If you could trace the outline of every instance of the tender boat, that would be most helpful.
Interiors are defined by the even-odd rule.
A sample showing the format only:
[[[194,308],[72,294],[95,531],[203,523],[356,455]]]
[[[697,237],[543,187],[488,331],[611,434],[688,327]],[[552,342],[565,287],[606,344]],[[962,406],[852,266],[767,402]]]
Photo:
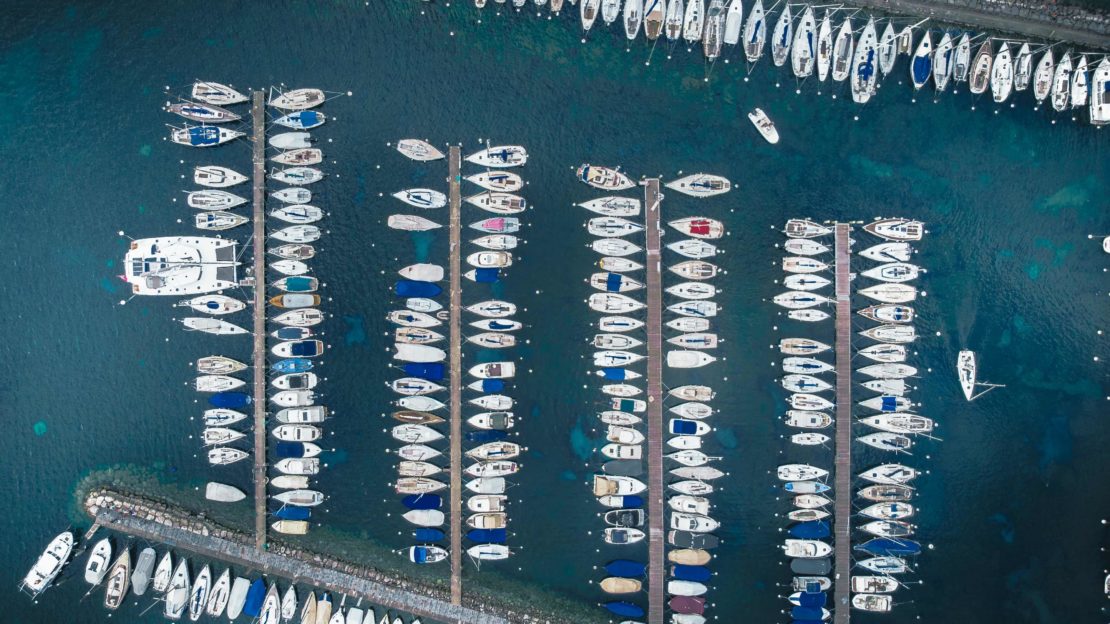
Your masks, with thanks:
[[[771,144],[777,144],[779,141],[779,135],[775,126],[763,110],[759,108],[756,108],[748,114],[748,118],[767,142]]]

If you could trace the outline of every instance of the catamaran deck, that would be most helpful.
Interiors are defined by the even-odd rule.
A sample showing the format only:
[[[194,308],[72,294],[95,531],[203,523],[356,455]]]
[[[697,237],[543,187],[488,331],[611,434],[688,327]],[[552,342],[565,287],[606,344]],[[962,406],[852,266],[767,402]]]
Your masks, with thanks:
[[[836,335],[835,349],[836,389],[835,471],[834,480],[834,596],[833,611],[835,624],[848,624],[851,615],[850,596],[851,545],[852,479],[851,452],[852,436],[851,389],[852,359],[851,342],[852,330],[851,305],[850,236],[851,227],[847,224],[838,223],[835,228],[835,275],[836,309],[835,319]]]
[[[660,624],[664,623],[664,534],[663,460],[662,321],[661,234],[659,179],[653,178],[645,180],[645,206],[647,309],[646,325],[648,358],[647,366],[648,482],[648,497],[647,501],[649,550],[648,569],[648,624]]]
[[[459,146],[450,146],[449,151],[449,215],[450,318],[449,322],[450,346],[450,528],[451,602],[455,605],[461,604],[462,594],[462,487],[462,419],[461,408],[462,378],[461,345],[462,336],[460,327],[461,317],[461,181],[460,177],[461,155]]]
[[[255,527],[255,546],[260,550],[266,543],[267,511],[267,459],[266,386],[267,382],[266,321],[266,240],[265,217],[265,124],[266,120],[265,101],[265,91],[253,91],[251,105],[252,127],[252,190],[254,294],[253,317],[253,452]]]

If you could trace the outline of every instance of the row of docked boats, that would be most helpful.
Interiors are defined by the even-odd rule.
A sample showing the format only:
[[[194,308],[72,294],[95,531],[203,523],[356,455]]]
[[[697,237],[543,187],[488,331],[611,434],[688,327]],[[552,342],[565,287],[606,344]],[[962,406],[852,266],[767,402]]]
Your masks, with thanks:
[[[445,390],[447,352],[436,344],[448,339],[438,329],[451,315],[436,298],[443,294],[444,266],[419,262],[400,269],[393,295],[404,301],[404,308],[390,312],[387,319],[394,324],[394,354],[405,376],[390,383],[399,396],[392,417],[399,422],[392,429],[392,438],[400,444],[396,491],[407,510],[402,517],[415,526],[414,544],[406,550],[409,560],[420,565],[447,560],[448,552],[441,544],[447,537],[443,527],[448,520],[441,492],[447,489],[443,452],[436,447],[447,441],[446,420],[436,413],[449,407],[435,396]],[[460,312],[474,317],[466,326],[478,330],[466,338],[466,345],[479,349],[476,364],[467,369],[471,380],[465,387],[478,395],[467,399],[467,405],[476,412],[466,417],[465,457],[473,462],[466,469],[465,536],[470,543],[466,554],[479,561],[502,560],[512,555],[508,542],[508,479],[520,469],[518,458],[524,449],[510,439],[517,420],[513,409],[516,402],[505,390],[516,373],[516,362],[503,353],[517,344],[517,332],[524,326],[513,317],[519,311],[513,302],[490,298],[464,306]],[[461,179],[479,190],[465,199],[467,204],[498,215],[515,215],[525,210],[526,200],[517,194],[526,184],[520,174],[507,170],[525,164],[528,152],[521,146],[488,147],[467,157],[467,162],[485,169]],[[497,284],[513,261],[521,225],[518,216],[499,216],[479,221],[476,227],[483,235],[470,241],[473,251],[465,257],[471,268],[462,276],[478,284]],[[433,210],[447,206],[447,195],[435,189],[417,188],[394,192],[395,199],[415,208]],[[442,159],[445,155],[433,145],[415,138],[398,141],[397,150],[413,161],[428,162]],[[406,227],[420,219],[439,227],[433,220],[413,215],[392,215],[387,225],[395,229],[418,231],[433,229],[427,226]]]
[[[156,594],[155,600],[162,602],[162,614],[169,621],[198,621],[202,618],[216,619],[226,617],[231,621],[241,618],[262,624],[404,624],[402,617],[383,610],[380,620],[373,606],[361,607],[361,598],[355,606],[346,608],[346,596],[336,605],[330,594],[311,591],[299,597],[295,586],[291,584],[283,591],[273,582],[236,575],[230,567],[220,571],[205,563],[196,575],[192,574],[189,560],[168,550],[159,557],[154,547],[143,547],[133,560],[130,542],[117,549],[109,536],[92,543],[84,565],[83,578],[90,587],[86,596],[103,586],[103,606],[110,611],[117,611],[130,595],[137,598]],[[74,554],[75,535],[67,530],[54,538],[25,577],[21,587],[36,596],[49,586]],[[420,624],[419,618],[413,618],[409,624]]]
[[[587,305],[600,315],[597,333],[592,337],[593,361],[603,397],[598,416],[605,428],[606,443],[600,450],[604,462],[593,478],[593,493],[605,508],[603,541],[621,546],[643,542],[647,531],[644,473],[644,418],[648,417],[640,362],[646,360],[643,312],[645,287],[644,265],[636,258],[646,250],[634,240],[643,237],[646,219],[659,219],[659,202],[643,208],[638,198],[611,194],[578,203],[592,214],[585,227],[594,238],[589,247],[602,256],[588,281],[593,290]],[[677,402],[668,409],[666,458],[672,478],[667,491],[668,575],[665,588],[673,622],[685,624],[705,622],[706,595],[711,573],[707,565],[718,539],[710,533],[720,525],[710,514],[711,481],[725,474],[712,464],[721,458],[707,455],[701,445],[712,428],[707,420],[715,413],[709,404],[715,393],[709,386],[689,384],[671,389],[669,396]],[[667,369],[699,369],[714,362],[719,339],[708,323],[716,311],[714,279],[721,270],[706,259],[717,253],[713,242],[725,234],[723,223],[707,217],[693,216],[669,221],[666,225],[687,237],[669,246],[680,259],[666,268],[681,280],[658,295],[674,298],[667,310],[675,316],[666,325],[675,334],[667,339]],[[611,614],[625,618],[641,618],[645,608],[634,600],[645,584],[646,564],[631,554],[605,563],[605,576],[598,585],[608,596],[603,605]],[[577,171],[578,180],[593,188],[615,194],[637,185],[617,168],[584,164]],[[724,177],[698,173],[669,182],[667,188],[694,197],[709,197],[727,192],[732,186]]]
[[[1110,57],[1067,50],[1058,59],[1053,51],[1058,45],[998,38],[959,30],[922,28],[919,39],[914,32],[922,23],[897,28],[894,20],[868,16],[864,22],[852,20],[861,10],[851,7],[784,4],[776,19],[771,14],[775,6],[765,8],[763,0],[754,0],[745,12],[744,0],[579,0],[580,27],[590,32],[599,18],[606,26],[619,20],[629,41],[639,38],[641,30],[648,41],[661,39],[690,46],[701,44],[706,59],[713,61],[727,52],[727,47],[740,46],[749,65],[757,63],[768,51],[776,68],[787,64],[798,81],[816,77],[819,81],[848,82],[854,102],[865,104],[877,91],[880,78],[893,74],[899,55],[908,57],[908,82],[920,91],[931,79],[938,94],[950,85],[966,81],[973,96],[989,92],[996,103],[1006,102],[1014,92],[1031,90],[1038,105],[1049,98],[1056,112],[1086,107],[1091,124],[1102,125],[1110,122]],[[563,2],[551,3],[551,11],[560,12]],[[486,0],[475,0],[480,7]]]
[[[930,436],[935,426],[931,419],[911,413],[913,405],[908,396],[916,369],[905,363],[908,353],[907,345],[917,339],[913,329],[914,309],[909,305],[917,296],[916,288],[909,284],[925,271],[911,262],[914,251],[909,244],[922,239],[924,224],[908,219],[881,219],[864,226],[864,231],[883,240],[856,254],[876,264],[858,275],[872,284],[856,290],[875,302],[857,312],[862,318],[879,323],[858,333],[872,343],[856,351],[868,361],[857,369],[863,390],[875,394],[857,403],[865,413],[855,421],[869,428],[854,440],[874,450],[908,454],[916,436]],[[861,522],[855,527],[866,535],[866,541],[855,548],[867,555],[855,562],[865,573],[851,577],[852,608],[883,613],[893,607],[892,593],[899,585],[893,576],[911,570],[906,557],[919,551],[921,546],[909,539],[916,528],[907,520],[916,512],[909,502],[914,490],[906,484],[917,476],[917,470],[900,464],[881,464],[858,475],[868,484],[859,489]],[[791,612],[795,619],[822,620],[830,616],[826,607],[833,548],[826,540],[831,534],[829,506],[832,502],[831,486],[824,482],[831,471],[809,457],[806,462],[780,465],[776,473],[786,491],[794,495],[787,540],[782,544],[794,574]],[[782,386],[791,392],[784,424],[796,431],[789,438],[795,444],[817,451],[832,439],[822,431],[834,425],[828,410],[834,409],[835,384],[826,379],[835,367],[820,356],[832,346],[811,338],[788,338],[779,343],[784,356]],[[783,261],[789,292],[775,298],[775,302],[793,312],[814,310],[823,314],[820,318],[791,316],[793,320],[820,321],[829,317],[817,307],[832,302],[820,292],[832,283],[820,274],[831,267],[821,259],[832,250],[820,239],[832,233],[831,228],[807,220],[790,220],[786,227],[788,257]],[[826,450],[822,461],[831,461]]]
[[[305,535],[311,526],[312,509],[325,501],[325,494],[315,487],[315,480],[325,466],[320,443],[325,434],[325,422],[334,415],[322,402],[320,360],[326,348],[320,328],[325,319],[319,290],[323,286],[310,264],[318,252],[315,246],[325,232],[318,224],[327,214],[312,203],[326,174],[316,166],[323,163],[323,154],[310,130],[315,132],[329,120],[319,108],[327,99],[321,89],[297,89],[271,96],[269,105],[287,113],[272,122],[284,131],[268,136],[268,145],[280,151],[276,158],[292,165],[269,173],[268,178],[281,186],[269,194],[275,205],[267,214],[279,222],[280,229],[269,231],[267,253],[274,258],[266,264],[276,278],[269,282],[268,302],[272,312],[267,317],[272,327],[270,352],[274,359],[269,370],[270,435],[274,442],[268,485],[271,491],[271,530],[286,535]]]

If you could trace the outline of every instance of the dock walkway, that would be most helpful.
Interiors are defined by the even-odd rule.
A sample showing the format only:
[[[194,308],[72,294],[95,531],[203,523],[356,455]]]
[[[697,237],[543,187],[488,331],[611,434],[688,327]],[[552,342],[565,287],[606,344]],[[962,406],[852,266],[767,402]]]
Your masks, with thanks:
[[[460,171],[461,165],[461,152],[459,146],[450,146],[449,151],[449,217],[450,317],[449,323],[450,355],[450,554],[451,576],[450,583],[452,604],[459,605],[462,599],[462,582],[461,578],[463,557],[462,548],[462,430],[461,395],[462,391],[461,332],[461,187]]]
[[[519,614],[504,616],[449,602],[444,592],[390,579],[383,573],[298,549],[282,546],[265,549],[255,548],[248,535],[219,527],[210,521],[185,512],[118,493],[103,490],[89,494],[85,502],[86,511],[101,527],[243,568],[300,582],[354,599],[362,598],[374,605],[440,622],[466,624],[507,624],[533,620]]]
[[[647,310],[646,324],[648,359],[647,365],[648,481],[648,495],[647,500],[649,549],[648,572],[648,624],[662,624],[664,620],[664,536],[663,458],[662,321],[661,235],[659,179],[652,178],[644,181],[645,199]]]
[[[267,381],[266,324],[266,240],[265,217],[265,125],[266,119],[265,92],[258,90],[252,92],[251,110],[252,124],[252,200],[254,299],[253,312],[253,465],[255,520],[255,547],[262,550],[266,542],[267,513],[266,502],[267,465],[266,386]]]
[[[836,396],[835,464],[834,483],[835,504],[834,521],[834,596],[833,611],[835,624],[848,624],[851,613],[850,595],[852,483],[851,447],[852,441],[852,412],[851,390],[852,358],[851,343],[852,331],[850,251],[850,225],[837,223],[835,230],[836,340],[835,344]]]

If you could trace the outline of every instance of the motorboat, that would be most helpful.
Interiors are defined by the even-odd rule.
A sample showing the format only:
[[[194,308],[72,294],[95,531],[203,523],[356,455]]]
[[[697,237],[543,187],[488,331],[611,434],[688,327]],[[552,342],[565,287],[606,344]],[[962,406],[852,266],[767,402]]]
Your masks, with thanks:
[[[765,140],[771,144],[777,144],[780,139],[778,131],[774,124],[767,115],[761,108],[756,108],[747,114],[749,120]]]
[[[851,576],[851,587],[852,591],[858,594],[886,594],[895,591],[899,586],[899,582],[888,576]]]
[[[611,192],[634,188],[635,184],[629,177],[615,168],[587,164],[583,164],[578,169],[576,174],[579,180],[592,187]]]
[[[72,532],[66,531],[53,538],[24,577],[19,586],[20,590],[29,593],[32,597],[36,597],[48,588],[67,563],[72,552],[75,537]],[[109,542],[106,555],[103,555],[105,562],[111,553],[111,548]],[[107,573],[110,578],[116,570],[116,564]],[[104,572],[96,571],[103,578]],[[129,552],[125,549],[121,558]],[[89,577],[89,573],[86,569],[86,581]],[[129,567],[129,555],[126,560]],[[123,590],[124,595],[126,591],[126,585]],[[109,583],[111,587],[111,577]]]
[[[724,23],[722,38],[723,43],[727,45],[736,45],[740,42],[741,31],[743,23],[743,4],[742,0],[730,0],[728,5]]]
[[[699,368],[716,361],[717,358],[713,356],[700,351],[686,350],[673,350],[666,353],[666,363],[669,368]]]
[[[676,41],[681,37],[684,23],[684,8],[683,0],[669,0],[667,3],[664,20],[664,32],[668,41]]]
[[[721,308],[714,301],[698,300],[693,301],[688,300],[669,305],[666,310],[682,316],[702,318],[715,317]]]
[[[731,184],[728,179],[718,175],[698,173],[665,183],[665,187],[695,197],[708,197],[727,193],[731,188]]]
[[[809,429],[820,429],[829,427],[832,423],[832,418],[823,412],[818,411],[800,410],[787,410],[784,421],[788,426]]]
[[[892,596],[881,594],[871,594],[859,593],[852,596],[851,603],[852,607],[863,611],[884,613],[889,612],[893,609],[893,600]]]
[[[829,556],[832,552],[832,547],[828,544],[819,540],[784,539],[783,549],[786,556],[794,558],[821,558]]]
[[[276,427],[271,430],[271,434],[278,440],[289,442],[313,442],[322,438],[323,432],[316,426],[304,424],[284,424]]]
[[[205,565],[195,579],[189,594],[188,603],[188,612],[190,621],[199,621],[209,600],[212,580],[210,566]]]

